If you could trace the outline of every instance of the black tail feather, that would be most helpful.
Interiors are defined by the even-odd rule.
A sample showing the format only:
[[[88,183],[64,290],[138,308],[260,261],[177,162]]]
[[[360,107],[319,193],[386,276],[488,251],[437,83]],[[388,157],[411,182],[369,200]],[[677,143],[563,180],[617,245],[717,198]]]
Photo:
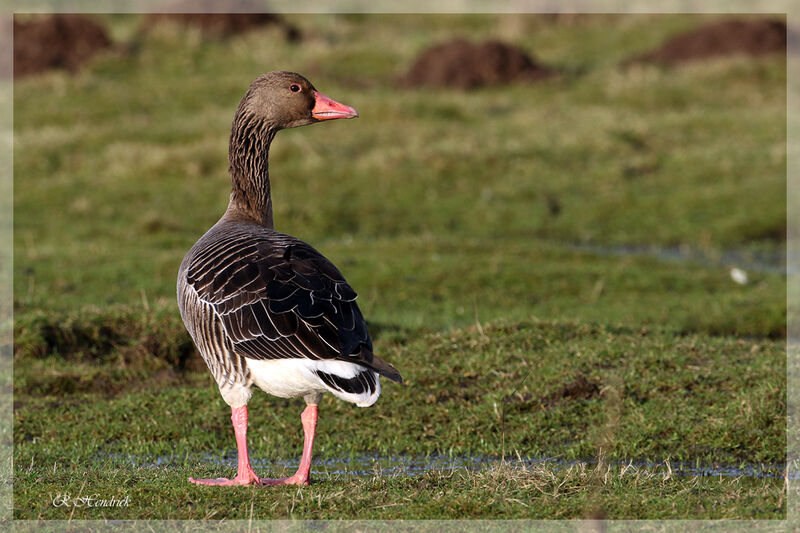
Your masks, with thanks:
[[[402,383],[403,379],[401,375],[392,365],[373,355],[372,360],[368,362],[368,366],[383,376],[397,383]]]

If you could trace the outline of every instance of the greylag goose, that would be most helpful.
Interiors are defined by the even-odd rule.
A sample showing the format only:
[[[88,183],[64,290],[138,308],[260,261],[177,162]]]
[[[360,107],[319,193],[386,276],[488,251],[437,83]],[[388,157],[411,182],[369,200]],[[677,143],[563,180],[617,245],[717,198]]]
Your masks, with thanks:
[[[324,391],[362,407],[373,405],[381,393],[379,374],[399,383],[403,380],[395,368],[372,353],[372,343],[353,291],[337,268],[314,248],[299,239],[274,231],[268,167],[268,149],[278,130],[334,119],[358,117],[356,110],[320,94],[306,78],[294,72],[270,72],[255,79],[239,104],[234,117],[229,146],[229,170],[233,186],[226,214],[188,251],[179,269],[177,288],[179,308],[185,325],[218,385],[222,398],[230,407],[238,454],[237,476],[232,479],[189,479],[194,483],[206,485],[308,485],[312,448],[318,416],[318,405]],[[305,441],[299,468],[293,476],[283,479],[259,479],[250,465],[246,441],[247,406],[253,384],[275,397],[303,397],[307,405],[301,415]]]

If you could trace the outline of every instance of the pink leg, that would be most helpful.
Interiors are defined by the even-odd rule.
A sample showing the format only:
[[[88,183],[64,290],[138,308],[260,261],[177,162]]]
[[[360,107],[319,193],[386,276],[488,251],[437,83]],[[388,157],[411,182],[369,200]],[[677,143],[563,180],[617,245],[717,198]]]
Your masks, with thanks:
[[[191,482],[204,485],[240,485],[261,484],[261,480],[255,474],[250,465],[247,447],[246,438],[248,415],[246,406],[236,408],[232,408],[232,413],[231,417],[234,429],[237,444],[238,458],[237,476],[232,479],[223,478],[209,479],[200,479],[188,478]]]
[[[305,409],[301,415],[301,419],[304,431],[304,444],[301,462],[297,471],[294,475],[288,478],[280,479],[261,479],[260,483],[264,485],[308,485],[310,477],[310,468],[313,444],[318,417],[318,406],[310,403]]]

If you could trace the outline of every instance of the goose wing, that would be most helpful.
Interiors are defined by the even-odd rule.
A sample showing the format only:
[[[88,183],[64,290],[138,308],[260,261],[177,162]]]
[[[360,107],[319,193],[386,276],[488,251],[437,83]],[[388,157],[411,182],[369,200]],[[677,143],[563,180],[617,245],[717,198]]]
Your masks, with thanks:
[[[334,265],[311,246],[297,239],[275,232],[266,232],[260,236],[246,232],[228,234],[201,250],[188,265],[186,281],[196,292],[199,299],[211,306],[219,317],[236,353],[252,359],[283,359],[340,360],[363,365],[396,380],[401,378],[395,369],[372,354],[372,342],[362,315],[355,301],[358,296]]]

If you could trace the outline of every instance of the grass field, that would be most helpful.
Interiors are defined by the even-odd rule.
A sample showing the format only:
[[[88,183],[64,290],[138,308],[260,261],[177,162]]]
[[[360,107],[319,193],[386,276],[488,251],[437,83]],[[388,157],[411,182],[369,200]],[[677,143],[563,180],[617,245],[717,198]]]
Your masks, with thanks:
[[[299,44],[284,43],[280,29],[267,28],[222,41],[170,24],[141,35],[138,16],[104,15],[102,19],[125,47],[99,58],[75,76],[56,71],[15,83],[15,202],[14,517],[19,519],[210,518],[785,518],[786,406],[786,280],[776,264],[760,269],[762,257],[781,255],[786,240],[785,56],[723,58],[666,69],[649,66],[620,69],[619,61],[658,45],[665,36],[711,19],[705,16],[595,16],[566,24],[531,16],[296,15],[289,17],[305,36]],[[403,372],[405,384],[385,384],[383,398],[369,410],[324,398],[309,488],[222,488],[191,486],[186,477],[232,475],[236,455],[228,410],[180,322],[174,295],[176,270],[186,250],[223,212],[228,199],[227,138],[235,105],[254,76],[277,68],[306,74],[321,92],[357,108],[361,118],[281,132],[270,150],[276,228],[307,240],[336,263],[356,290],[379,353]],[[427,46],[455,36],[503,38],[562,71],[544,83],[465,91],[397,88],[394,81]],[[302,402],[282,400],[256,392],[251,403],[249,441],[260,475],[277,475],[300,459]],[[433,467],[422,473],[382,473],[379,461],[399,457],[428,458],[437,465],[476,457],[494,459],[478,470]],[[64,494],[131,499],[128,508],[54,507],[53,498]],[[330,471],[325,462],[366,459],[377,461],[370,476]],[[728,272],[735,265],[748,270],[748,284],[736,284]],[[676,472],[679,463],[717,474],[703,476]]]

